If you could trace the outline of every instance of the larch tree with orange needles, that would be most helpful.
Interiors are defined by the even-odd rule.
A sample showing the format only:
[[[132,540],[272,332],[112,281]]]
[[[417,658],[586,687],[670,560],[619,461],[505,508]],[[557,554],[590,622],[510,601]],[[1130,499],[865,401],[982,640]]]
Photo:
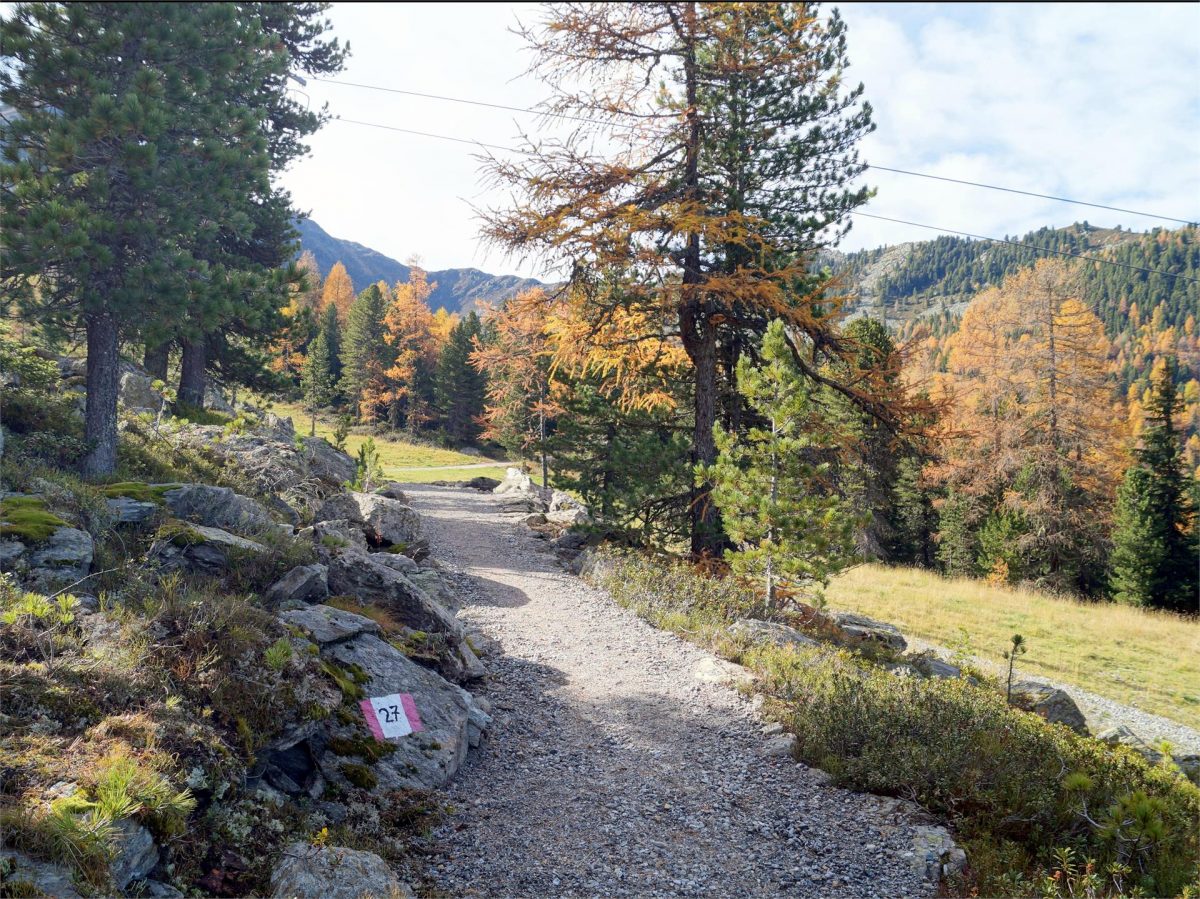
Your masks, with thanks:
[[[977,298],[965,312],[959,333],[952,340],[949,369],[960,397],[955,423],[969,436],[951,451],[943,476],[953,488],[980,501],[986,516],[980,525],[981,566],[1007,579],[1037,579],[1057,589],[1089,589],[1102,562],[1104,527],[1111,513],[1117,479],[1124,465],[1124,417],[1114,397],[1115,373],[1102,323],[1080,298],[1075,270],[1063,262],[1042,260]]]
[[[436,288],[436,283],[430,283],[424,270],[413,267],[407,283],[397,283],[391,291],[391,300],[384,318],[387,342],[394,350],[394,361],[384,374],[388,384],[385,400],[387,404],[389,421],[392,427],[405,427],[414,432],[432,417],[433,389],[439,343],[433,332],[434,316],[427,304],[428,298]]]
[[[343,264],[340,261],[334,264],[324,282],[321,299],[321,310],[331,305],[337,309],[339,320],[345,324],[351,307],[355,301],[356,297],[353,283]]]
[[[630,4],[548,3],[542,25],[523,32],[537,56],[533,68],[555,91],[544,111],[585,119],[567,139],[532,142],[522,158],[485,160],[492,179],[519,196],[515,207],[484,212],[486,237],[512,251],[569,266],[572,298],[591,341],[617,351],[612,377],[622,375],[621,348],[677,340],[688,356],[692,383],[692,464],[711,465],[717,456],[713,428],[724,408],[727,420],[740,404],[732,377],[737,361],[772,319],[784,319],[792,352],[804,376],[837,390],[893,426],[899,417],[886,392],[868,377],[832,378],[822,360],[853,357],[837,335],[837,303],[810,270],[813,253],[839,239],[848,213],[868,198],[868,191],[850,183],[864,170],[854,146],[874,126],[860,87],[845,87],[845,27],[836,12],[823,16],[808,4],[667,2]],[[691,547],[695,554],[713,553],[726,543],[717,511],[707,498],[712,484],[698,484],[691,505]],[[619,291],[595,287],[616,271],[623,280]],[[644,334],[630,333],[632,321],[646,326]],[[616,317],[632,313],[618,328],[609,326]]]

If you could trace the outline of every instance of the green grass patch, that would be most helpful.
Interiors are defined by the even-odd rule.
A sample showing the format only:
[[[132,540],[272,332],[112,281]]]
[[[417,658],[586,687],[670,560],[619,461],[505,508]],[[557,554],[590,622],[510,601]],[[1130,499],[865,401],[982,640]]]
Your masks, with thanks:
[[[1105,697],[1200,728],[1200,706],[1188,698],[1200,696],[1200,620],[1118,604],[1078,601],[1025,589],[991,586],[978,580],[945,577],[919,569],[863,565],[833,579],[825,594],[831,607],[857,612],[895,624],[902,632],[979,658],[999,669],[1013,633],[1025,636],[1029,651],[1018,660],[1019,670],[1075,685]]]
[[[33,543],[45,542],[60,528],[68,526],[64,520],[48,511],[45,501],[38,497],[11,497],[0,502],[0,537],[16,539]]]

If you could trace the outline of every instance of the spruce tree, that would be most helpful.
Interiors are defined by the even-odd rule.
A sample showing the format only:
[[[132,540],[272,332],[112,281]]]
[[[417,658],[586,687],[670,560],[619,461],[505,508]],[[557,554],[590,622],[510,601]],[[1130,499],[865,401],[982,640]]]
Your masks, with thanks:
[[[336,393],[336,382],[333,372],[333,358],[326,334],[322,329],[310,345],[303,366],[301,384],[306,406],[310,413],[311,419],[310,435],[315,435],[315,418],[317,410],[332,403]]]
[[[481,334],[481,324],[477,314],[473,310],[453,327],[439,357],[436,376],[437,403],[442,413],[444,430],[451,439],[459,443],[474,443],[480,431],[478,420],[483,413],[486,394],[486,379],[484,374],[472,364],[470,357],[475,348],[473,340]]]
[[[330,370],[335,385],[339,384],[342,374],[341,350],[342,346],[342,331],[337,308],[331,304],[325,308],[321,316],[319,331],[325,336],[330,355]],[[335,386],[335,393],[334,402],[337,398]]]
[[[384,403],[373,388],[391,366],[394,359],[394,350],[386,341],[385,315],[387,303],[378,285],[373,284],[364,290],[355,300],[348,313],[341,348],[342,372],[339,387],[347,401],[364,421],[375,421]]]
[[[1200,611],[1200,572],[1194,516],[1189,494],[1193,488],[1183,470],[1179,434],[1173,419],[1182,406],[1175,381],[1177,366],[1174,359],[1166,359],[1154,373],[1141,446],[1135,452],[1135,463],[1127,472],[1118,492],[1114,526],[1110,585],[1117,601],[1193,613]]]
[[[738,575],[762,579],[768,612],[778,612],[787,596],[799,591],[819,592],[831,575],[853,561],[855,525],[863,523],[830,487],[831,461],[840,446],[839,436],[814,398],[812,388],[795,363],[781,319],[769,324],[762,346],[762,366],[753,366],[745,356],[738,363],[738,390],[760,421],[743,435],[732,434],[717,426],[713,429],[719,452],[715,465],[697,472],[698,480],[712,479],[711,497],[721,512],[727,533],[738,547],[725,555]]]

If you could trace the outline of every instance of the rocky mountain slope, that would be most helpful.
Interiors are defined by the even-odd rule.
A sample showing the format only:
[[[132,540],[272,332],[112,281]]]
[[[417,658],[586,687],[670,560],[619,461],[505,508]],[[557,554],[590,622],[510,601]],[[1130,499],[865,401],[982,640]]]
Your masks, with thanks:
[[[361,244],[331,236],[312,219],[298,221],[302,249],[313,252],[323,277],[336,262],[342,262],[358,291],[381,279],[389,284],[408,281],[410,267]],[[427,303],[433,309],[443,307],[452,312],[465,312],[488,303],[498,303],[528,288],[542,286],[539,281],[511,276],[492,275],[473,268],[459,268],[429,272],[429,280],[437,285]]]

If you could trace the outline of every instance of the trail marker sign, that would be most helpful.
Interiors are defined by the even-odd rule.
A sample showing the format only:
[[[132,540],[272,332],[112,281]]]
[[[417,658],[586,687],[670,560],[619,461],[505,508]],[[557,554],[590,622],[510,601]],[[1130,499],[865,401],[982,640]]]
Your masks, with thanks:
[[[390,694],[362,700],[360,704],[369,727],[377,740],[381,741],[405,736],[423,729],[412,694]]]

